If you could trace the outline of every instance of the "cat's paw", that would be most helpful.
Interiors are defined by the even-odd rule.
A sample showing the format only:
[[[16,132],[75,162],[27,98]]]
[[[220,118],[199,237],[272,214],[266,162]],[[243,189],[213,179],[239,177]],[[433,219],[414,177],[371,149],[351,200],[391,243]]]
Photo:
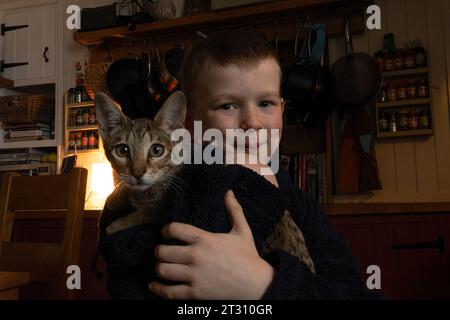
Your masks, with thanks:
[[[108,235],[110,235],[121,230],[126,229],[126,225],[125,225],[122,223],[121,223],[120,219],[111,223],[105,230]]]

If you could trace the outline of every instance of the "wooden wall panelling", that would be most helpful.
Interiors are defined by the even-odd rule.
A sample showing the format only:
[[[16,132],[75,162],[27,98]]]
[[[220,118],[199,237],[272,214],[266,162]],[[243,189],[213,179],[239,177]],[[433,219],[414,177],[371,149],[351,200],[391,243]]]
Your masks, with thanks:
[[[437,170],[435,137],[432,136],[427,139],[421,138],[414,139],[414,145],[416,166],[417,188],[417,193],[427,194],[439,192]],[[425,14],[427,10],[427,1],[423,0],[410,0],[405,2],[405,7],[407,31],[407,36],[408,42],[417,38],[422,39],[422,42],[426,48],[430,48],[427,31],[427,15]],[[436,105],[432,105],[432,115],[438,106]],[[427,168],[427,170],[423,170],[423,168]]]
[[[450,296],[450,281],[448,271],[450,267],[450,256],[448,246],[450,242],[450,218],[447,213],[439,214],[428,213],[424,214],[414,214],[383,215],[361,216],[333,216],[329,218],[336,229],[348,242],[352,252],[356,259],[363,279],[368,279],[364,269],[371,264],[378,265],[381,270],[381,292],[389,298],[396,299],[442,299]],[[440,254],[436,249],[394,250],[393,245],[435,241],[438,235],[445,235],[446,250],[444,254]]]
[[[387,298],[397,298],[401,296],[399,285],[399,272],[400,272],[396,263],[396,253],[391,247],[395,242],[395,231],[396,225],[393,223],[380,223],[378,224],[374,224],[374,241],[376,260],[375,264],[379,266],[381,271],[381,290]]]
[[[378,167],[382,184],[382,190],[375,192],[381,198],[385,195],[397,193],[397,183],[396,168],[395,155],[394,140],[392,139],[378,141],[375,146]],[[384,29],[387,23],[387,7],[386,0],[379,0],[375,2],[380,7],[382,14],[381,16],[382,30],[372,30],[368,33],[370,53],[375,53],[383,47],[383,37],[385,32]]]
[[[443,9],[448,5],[448,1],[444,0],[434,0],[432,1],[427,1],[427,12],[429,44],[431,49],[429,53],[429,59],[431,64],[433,104],[435,106],[433,124],[435,128],[436,149],[436,153],[438,173],[438,181],[439,191],[443,193],[450,194],[450,133],[448,86],[447,78],[450,71],[448,62],[450,51],[450,40],[448,32],[450,32],[449,23],[450,15],[443,17],[449,11]],[[447,32],[442,32],[445,28]],[[445,71],[447,65],[447,75]]]
[[[408,139],[395,139],[395,154],[397,166],[397,194],[413,194],[417,193],[417,183],[415,157],[414,143],[414,139],[406,138]],[[387,17],[386,26],[386,30],[394,33],[397,48],[402,47],[404,43],[408,40],[407,35],[405,4],[405,0],[397,0],[395,1],[387,1],[386,12]]]

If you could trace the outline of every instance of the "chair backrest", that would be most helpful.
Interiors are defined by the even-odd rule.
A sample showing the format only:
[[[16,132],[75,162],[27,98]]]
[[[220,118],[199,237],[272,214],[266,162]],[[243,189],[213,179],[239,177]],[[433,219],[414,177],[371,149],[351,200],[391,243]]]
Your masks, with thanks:
[[[79,265],[82,228],[84,207],[87,179],[87,170],[83,168],[75,168],[70,173],[59,175],[38,176],[26,177],[11,173],[4,173],[0,196],[0,270],[7,271],[25,271],[30,273],[31,281],[42,282],[56,281],[65,287],[66,268],[70,265]],[[65,219],[62,243],[25,242],[12,242],[13,224],[15,219],[20,216],[32,219],[44,219],[61,218]],[[74,298],[73,290],[66,289],[61,291],[65,296],[60,298]]]

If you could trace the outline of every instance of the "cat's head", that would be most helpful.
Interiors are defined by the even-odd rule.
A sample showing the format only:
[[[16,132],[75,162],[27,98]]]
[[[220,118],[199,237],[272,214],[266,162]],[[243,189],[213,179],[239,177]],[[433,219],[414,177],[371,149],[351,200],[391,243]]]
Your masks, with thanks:
[[[120,108],[107,94],[100,92],[95,95],[95,111],[100,127],[100,135],[103,141],[106,156],[122,181],[137,189],[145,189],[156,183],[165,183],[173,176],[177,168],[171,160],[171,152],[174,145],[170,138],[171,131],[183,127],[186,113],[186,99],[183,91],[177,91],[168,98],[156,116],[154,121],[146,118],[130,119],[123,114]]]

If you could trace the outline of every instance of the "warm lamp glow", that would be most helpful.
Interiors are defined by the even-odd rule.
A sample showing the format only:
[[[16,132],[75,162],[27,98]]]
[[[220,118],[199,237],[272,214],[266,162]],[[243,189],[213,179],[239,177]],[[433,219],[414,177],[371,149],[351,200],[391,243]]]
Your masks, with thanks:
[[[107,162],[98,162],[96,163],[92,163],[91,170],[91,190],[92,194],[89,202],[90,206],[97,208],[103,208],[105,201],[108,196],[114,189],[113,177],[111,165]]]

